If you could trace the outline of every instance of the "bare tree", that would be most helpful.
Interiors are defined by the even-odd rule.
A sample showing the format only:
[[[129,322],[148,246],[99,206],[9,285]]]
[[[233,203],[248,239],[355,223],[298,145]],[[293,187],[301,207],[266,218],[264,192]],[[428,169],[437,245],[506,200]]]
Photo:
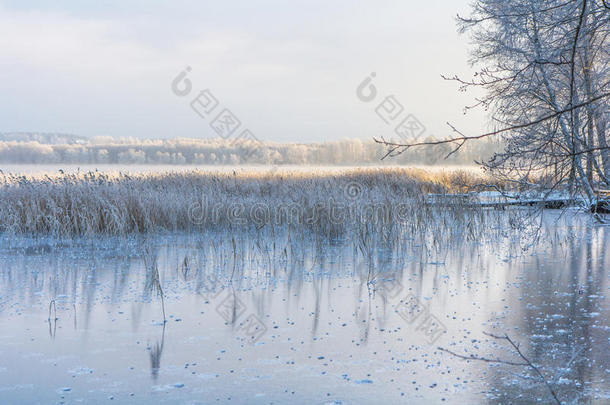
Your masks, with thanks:
[[[462,90],[476,87],[484,90],[484,95],[465,110],[480,107],[490,111],[492,123],[501,128],[481,135],[467,136],[451,125],[453,135],[447,139],[431,142],[393,143],[382,138],[375,141],[388,147],[388,156],[396,156],[413,147],[446,144],[454,146],[449,155],[457,151],[468,141],[492,137],[500,137],[505,149],[481,164],[497,176],[520,187],[532,187],[532,178],[546,180],[539,183],[547,194],[556,189],[563,189],[582,196],[590,208],[597,200],[596,188],[610,185],[610,149],[608,145],[608,134],[610,83],[610,12],[605,3],[599,0],[478,0],[473,4],[471,16],[457,18],[461,33],[470,33],[474,44],[470,62],[479,69],[471,80],[464,80],[456,76],[444,79],[458,82]]]

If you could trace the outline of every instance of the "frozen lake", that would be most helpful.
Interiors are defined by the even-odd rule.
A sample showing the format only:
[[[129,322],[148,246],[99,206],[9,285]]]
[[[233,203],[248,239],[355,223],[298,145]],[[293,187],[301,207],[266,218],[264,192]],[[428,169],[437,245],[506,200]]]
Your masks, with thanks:
[[[520,238],[486,243],[468,242],[427,246],[416,244],[362,246],[355,240],[330,241],[310,235],[260,231],[65,241],[5,236],[0,244],[0,394],[1,403],[64,403],[113,401],[124,403],[291,403],[298,404],[427,403],[553,403],[548,390],[527,367],[462,360],[437,348],[445,348],[460,354],[521,361],[507,342],[489,337],[483,333],[508,334],[530,360],[540,368],[564,403],[607,403],[610,399],[610,364],[608,315],[610,228],[591,225],[585,216],[549,214],[542,226],[540,244],[524,252]]]

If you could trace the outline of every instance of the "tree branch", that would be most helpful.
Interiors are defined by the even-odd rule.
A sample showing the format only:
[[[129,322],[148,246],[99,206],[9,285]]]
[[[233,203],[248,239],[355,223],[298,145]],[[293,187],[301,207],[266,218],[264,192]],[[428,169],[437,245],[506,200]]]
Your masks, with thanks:
[[[475,136],[465,136],[449,123],[446,124],[462,136],[441,140],[410,143],[399,143],[387,141],[381,136],[381,139],[373,138],[375,142],[390,147],[390,151],[382,158],[382,160],[389,156],[395,156],[399,155],[409,148],[419,146],[430,146],[454,143],[458,143],[456,149],[447,156],[447,157],[458,150],[467,141],[480,139],[508,132],[533,126],[539,124],[588,105],[602,99],[610,96],[610,92],[606,92],[587,101],[556,112],[526,123],[512,126]]]
[[[492,363],[503,364],[515,366],[528,366],[534,371],[540,380],[544,383],[557,404],[561,405],[561,402],[554,390],[538,367],[531,362],[523,353],[520,349],[520,345],[516,343],[506,334],[503,336],[496,335],[486,332],[482,332],[486,335],[499,340],[506,340],[523,360],[523,362],[517,362],[498,359],[491,359],[474,355],[466,356],[455,353],[447,349],[438,346],[438,350],[446,352],[456,357],[466,360],[474,360]]]

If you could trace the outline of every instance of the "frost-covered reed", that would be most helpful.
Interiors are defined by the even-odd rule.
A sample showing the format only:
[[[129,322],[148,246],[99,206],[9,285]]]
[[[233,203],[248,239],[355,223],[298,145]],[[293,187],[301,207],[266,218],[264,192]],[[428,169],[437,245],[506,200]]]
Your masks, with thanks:
[[[338,173],[320,171],[298,172],[203,172],[144,174],[137,175],[121,174],[112,175],[95,172],[32,177],[0,175],[0,232],[65,236],[106,234],[115,235],[169,231],[197,232],[206,229],[223,229],[288,227],[302,229],[333,238],[348,232],[354,234],[378,231],[388,234],[395,233],[397,229],[411,233],[421,232],[432,228],[439,232],[458,229],[472,235],[489,220],[489,212],[458,203],[440,206],[427,203],[427,194],[459,193],[471,186],[489,180],[468,172],[430,172],[414,169],[361,169]]]

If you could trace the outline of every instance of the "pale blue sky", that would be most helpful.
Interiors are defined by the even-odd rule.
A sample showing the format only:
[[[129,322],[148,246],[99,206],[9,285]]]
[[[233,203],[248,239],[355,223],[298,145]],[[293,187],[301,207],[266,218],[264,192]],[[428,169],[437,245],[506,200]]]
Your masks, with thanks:
[[[462,115],[462,107],[472,101],[473,94],[458,93],[456,84],[442,81],[440,74],[470,74],[467,62],[468,38],[456,33],[454,15],[467,12],[468,0],[446,1],[383,0],[369,1],[340,0],[276,1],[269,0],[221,1],[192,0],[172,1],[0,1],[0,132],[15,131],[66,132],[90,136],[101,135],[145,137],[213,137],[208,120],[201,119],[188,105],[197,91],[207,88],[259,138],[274,141],[307,142],[354,137],[391,136],[393,130],[374,114],[374,104],[365,104],[356,97],[356,87],[373,70],[380,97],[393,94],[405,107],[405,111],[414,114],[435,135],[447,135],[446,120],[471,133],[485,128],[483,114]],[[171,92],[170,83],[188,64],[194,93],[181,99]]]

